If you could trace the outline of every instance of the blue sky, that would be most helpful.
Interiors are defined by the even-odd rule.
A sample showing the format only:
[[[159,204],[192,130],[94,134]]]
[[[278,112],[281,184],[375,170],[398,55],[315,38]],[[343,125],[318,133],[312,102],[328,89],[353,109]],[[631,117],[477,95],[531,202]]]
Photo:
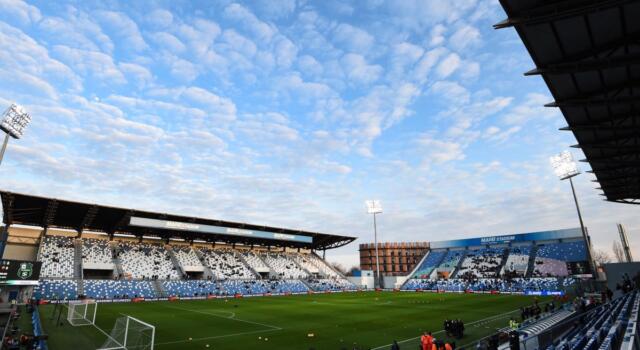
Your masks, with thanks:
[[[521,74],[534,66],[513,29],[493,30],[491,26],[506,17],[497,1],[380,1],[306,1],[302,0],[121,2],[113,1],[32,1],[0,0],[0,106],[16,101],[29,109],[34,120],[23,139],[11,143],[0,173],[2,189],[137,208],[358,236],[360,244],[372,240],[371,218],[365,214],[364,199],[379,198],[385,207],[378,224],[383,241],[427,241],[578,226],[568,185],[554,178],[547,159],[576,142],[570,133],[557,131],[566,124],[558,110],[541,106],[552,100],[542,79]],[[626,223],[631,234],[640,229],[640,220],[631,207],[602,201],[588,173],[576,179],[587,222],[597,247],[610,251],[618,222]],[[329,259],[349,266],[357,264],[357,244],[328,253]]]

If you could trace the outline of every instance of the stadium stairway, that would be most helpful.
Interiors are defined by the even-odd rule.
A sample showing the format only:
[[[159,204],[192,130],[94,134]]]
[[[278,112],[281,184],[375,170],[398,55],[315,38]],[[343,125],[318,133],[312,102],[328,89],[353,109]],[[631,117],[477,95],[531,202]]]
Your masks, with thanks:
[[[211,279],[215,279],[215,277],[212,271],[209,266],[208,267],[205,257],[204,259],[204,254],[198,249],[193,249],[196,255],[200,261],[204,269],[203,278],[204,280],[211,278]]]
[[[74,240],[74,277],[77,279],[82,279],[83,277],[83,270],[82,263],[83,259],[82,258],[83,244],[81,239],[78,239]]]
[[[236,252],[234,252],[235,257],[239,259],[251,272],[255,275],[256,279],[261,279],[261,277],[259,273],[246,261],[244,254]]]
[[[290,259],[292,262],[309,276],[313,276],[313,274],[299,263],[294,258],[290,258]]]
[[[77,282],[77,295],[84,295],[84,283],[82,278],[76,280]]]
[[[343,275],[344,274],[333,267],[333,266],[325,261],[326,260],[322,258],[314,251],[313,250],[311,254],[312,254],[320,260],[322,264],[323,264],[340,276],[346,279],[347,278]]]
[[[639,329],[638,324],[639,324],[640,306],[640,297],[636,297],[632,307],[630,316],[622,339],[622,343],[620,349],[625,350],[629,350],[634,349],[638,341],[638,333]]]
[[[531,325],[524,327],[519,331],[527,336],[524,338],[537,334],[539,334],[546,330],[550,328],[554,325],[570,317],[575,314],[575,311],[563,310],[555,313]]]
[[[535,269],[535,259],[537,255],[538,247],[535,243],[531,249],[529,259],[527,270],[525,276],[527,278],[531,278]]]
[[[501,274],[507,262],[507,260],[510,254],[510,248],[508,247],[507,246],[504,250],[501,262],[497,268],[496,271],[496,276],[501,276]]]
[[[401,289],[403,288],[405,284],[406,284],[410,281],[417,271],[422,265],[425,259],[430,255],[431,251],[429,250],[419,261],[415,266],[413,270],[407,275],[408,277],[400,288]],[[438,265],[442,262],[440,261],[439,260]]]
[[[308,281],[304,279],[299,280],[311,291],[318,291],[316,288],[315,290],[309,282],[308,284]]]
[[[275,271],[271,265],[269,265],[260,253],[256,253],[255,255],[261,260],[263,264],[269,268],[269,276],[272,277],[278,277],[278,273]]]
[[[111,247],[115,250],[114,258],[113,256],[112,260],[115,266],[115,273],[117,277],[124,277],[125,275],[124,270],[122,266],[119,258],[117,257],[119,252],[119,248],[117,244],[113,242]]]
[[[457,264],[452,273],[450,278],[453,279],[457,278],[458,273],[463,263],[466,259],[466,255],[467,251],[465,251],[465,253],[459,260]]]
[[[167,251],[174,266],[180,274],[181,278],[182,279],[186,274],[186,273],[183,268],[176,256],[171,246],[167,244],[167,245],[164,246],[165,250]]]
[[[153,285],[154,291],[157,297],[166,297],[168,296],[165,290],[161,280],[155,280],[151,283],[152,287]]]

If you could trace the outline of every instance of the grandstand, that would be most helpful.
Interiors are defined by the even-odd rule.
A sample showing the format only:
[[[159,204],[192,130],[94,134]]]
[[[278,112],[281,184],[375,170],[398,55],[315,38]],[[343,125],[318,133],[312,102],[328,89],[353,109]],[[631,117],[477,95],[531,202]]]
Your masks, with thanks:
[[[25,256],[24,260],[39,260],[43,263],[41,284],[34,290],[33,296],[38,299],[57,300],[71,300],[83,297],[102,300],[176,297],[203,298],[214,296],[279,294],[337,291],[357,288],[315,253],[319,250],[323,251],[352,242],[355,238],[301,231],[137,211],[2,192],[5,224],[10,228],[14,225],[38,226],[45,222],[45,230],[31,228],[36,257]],[[10,230],[7,250],[16,250]]]
[[[431,242],[431,249],[414,270],[402,287],[403,290],[484,291],[516,292],[537,291],[557,291],[562,289],[567,281],[573,281],[572,276],[585,276],[591,273],[588,269],[586,246],[579,229],[561,230],[498,236],[450,241]]]

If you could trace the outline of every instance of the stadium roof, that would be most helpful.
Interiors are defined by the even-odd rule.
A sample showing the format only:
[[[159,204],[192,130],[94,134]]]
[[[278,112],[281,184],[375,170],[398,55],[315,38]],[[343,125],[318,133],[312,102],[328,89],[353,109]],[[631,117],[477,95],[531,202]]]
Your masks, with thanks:
[[[559,1],[537,0],[499,0],[509,18],[497,24],[495,28],[515,27],[536,66],[524,75],[542,75],[555,100],[545,106],[560,108],[568,124],[563,130],[572,131],[579,143],[573,147],[582,149],[594,173],[607,201],[640,204],[640,1],[610,0],[606,1],[565,0]]]
[[[151,212],[85,203],[0,191],[3,209],[3,221],[7,226],[16,224],[43,227],[49,227],[75,230],[79,232],[85,230],[110,234],[120,233],[138,236],[154,236],[164,238],[178,238],[203,240],[211,242],[219,242],[292,247],[297,248],[309,248],[319,250],[336,248],[352,242],[357,238],[304,231],[225,221]]]

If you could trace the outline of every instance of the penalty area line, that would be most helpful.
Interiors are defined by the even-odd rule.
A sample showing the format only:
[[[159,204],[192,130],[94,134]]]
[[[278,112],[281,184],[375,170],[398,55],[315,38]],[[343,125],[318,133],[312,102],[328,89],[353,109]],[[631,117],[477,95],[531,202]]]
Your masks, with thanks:
[[[261,330],[246,332],[238,333],[207,337],[199,338],[195,338],[191,340],[186,340],[172,341],[168,342],[154,343],[157,345],[163,345],[170,344],[185,343],[193,341],[211,340],[216,339],[230,337],[245,335],[261,333],[270,332],[281,330],[282,329],[267,329],[265,330]]]
[[[246,320],[235,318],[235,313],[230,317],[226,317],[216,314],[209,312],[184,308],[177,307],[171,306],[164,306],[167,308],[186,311],[203,314],[211,316],[230,320],[240,322],[256,325],[262,326],[270,329],[271,330],[282,330],[283,328],[267,324]],[[217,311],[212,311],[215,312]],[[227,311],[222,311],[225,312]]]

